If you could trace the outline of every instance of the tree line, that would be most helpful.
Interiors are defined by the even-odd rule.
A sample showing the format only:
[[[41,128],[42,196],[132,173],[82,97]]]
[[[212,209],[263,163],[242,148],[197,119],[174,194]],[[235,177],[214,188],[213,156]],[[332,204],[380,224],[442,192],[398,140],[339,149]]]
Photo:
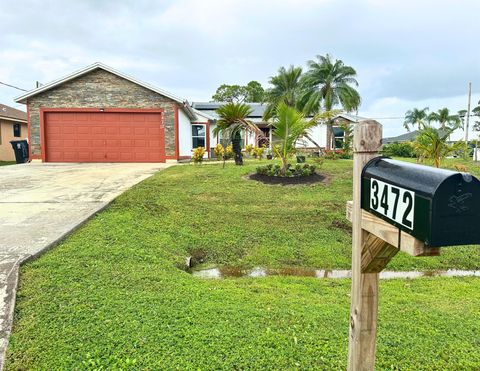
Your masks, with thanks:
[[[456,114],[452,114],[447,107],[442,108],[435,112],[429,112],[429,106],[422,109],[414,108],[406,112],[404,122],[404,127],[409,131],[416,128],[418,130],[424,129],[428,126],[432,126],[432,123],[438,123],[438,128],[443,131],[452,130],[452,131],[460,128],[464,129],[467,110],[459,110]],[[477,106],[473,108],[472,113],[476,118],[473,127],[475,131],[480,131],[480,100]]]

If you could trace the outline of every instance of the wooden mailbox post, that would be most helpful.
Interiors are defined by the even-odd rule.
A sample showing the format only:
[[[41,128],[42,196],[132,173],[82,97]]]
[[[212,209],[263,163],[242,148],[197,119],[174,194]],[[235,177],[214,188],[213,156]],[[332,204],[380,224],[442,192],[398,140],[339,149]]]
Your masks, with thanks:
[[[480,243],[480,229],[474,222],[480,218],[480,181],[469,174],[455,172],[378,157],[382,136],[382,125],[375,121],[369,120],[358,123],[354,130],[353,150],[354,154],[353,167],[353,202],[347,202],[347,218],[352,221],[352,280],[350,322],[348,371],[374,370],[376,344],[379,274],[399,250],[414,256],[437,256],[441,253],[439,247]]]
[[[353,150],[354,154],[353,167],[353,202],[347,203],[347,218],[352,221],[352,282],[351,297],[348,371],[374,370],[375,360],[377,324],[379,274],[398,251],[402,250],[414,256],[431,255],[439,255],[439,249],[426,249],[423,243],[385,221],[361,209],[361,176],[364,166],[372,159],[378,156],[382,138],[382,125],[376,121],[370,120],[358,123],[354,130]]]

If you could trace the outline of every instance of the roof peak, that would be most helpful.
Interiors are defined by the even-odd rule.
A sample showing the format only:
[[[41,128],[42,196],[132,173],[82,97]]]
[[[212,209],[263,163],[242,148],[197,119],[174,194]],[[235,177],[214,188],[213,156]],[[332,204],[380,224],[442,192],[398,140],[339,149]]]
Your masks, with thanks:
[[[57,86],[93,71],[94,70],[99,68],[144,87],[167,97],[179,103],[185,104],[186,100],[166,91],[132,77],[109,66],[101,62],[96,62],[83,68],[75,71],[63,77],[50,82],[37,88],[31,90],[15,98],[15,102],[24,103],[26,99]]]
[[[21,121],[27,121],[27,116],[26,112],[23,111],[0,103],[0,117],[14,119]]]

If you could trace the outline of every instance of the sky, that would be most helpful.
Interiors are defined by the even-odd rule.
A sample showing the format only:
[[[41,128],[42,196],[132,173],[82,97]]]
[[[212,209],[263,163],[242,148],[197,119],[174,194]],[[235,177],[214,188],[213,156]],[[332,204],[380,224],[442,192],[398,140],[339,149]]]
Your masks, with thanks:
[[[219,84],[245,84],[255,79],[268,88],[268,80],[282,66],[294,65],[306,68],[306,61],[328,53],[356,69],[362,103],[358,115],[376,119],[384,125],[384,137],[405,133],[402,117],[408,109],[429,107],[432,112],[446,106],[455,113],[467,105],[468,82],[472,82],[472,105],[480,101],[480,49],[478,45],[480,2],[472,0],[246,0],[178,0],[174,1],[118,0],[41,0],[0,0],[0,81],[26,89],[32,89],[37,81],[45,83],[99,61],[138,79],[173,93],[190,101],[209,101]],[[26,108],[13,100],[21,91],[0,85],[0,102],[21,109]]]

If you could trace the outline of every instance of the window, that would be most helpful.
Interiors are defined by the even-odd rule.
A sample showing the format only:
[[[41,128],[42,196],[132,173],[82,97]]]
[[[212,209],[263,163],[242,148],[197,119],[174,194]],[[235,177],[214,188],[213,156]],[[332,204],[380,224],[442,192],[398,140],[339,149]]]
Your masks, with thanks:
[[[20,137],[21,135],[21,128],[20,124],[13,124],[13,136],[16,137]]]
[[[333,126],[332,129],[334,136],[334,149],[342,148],[343,146],[344,138],[345,134],[343,129],[341,127]]]
[[[205,125],[192,125],[192,146],[193,148],[202,147],[206,148],[206,130]]]

